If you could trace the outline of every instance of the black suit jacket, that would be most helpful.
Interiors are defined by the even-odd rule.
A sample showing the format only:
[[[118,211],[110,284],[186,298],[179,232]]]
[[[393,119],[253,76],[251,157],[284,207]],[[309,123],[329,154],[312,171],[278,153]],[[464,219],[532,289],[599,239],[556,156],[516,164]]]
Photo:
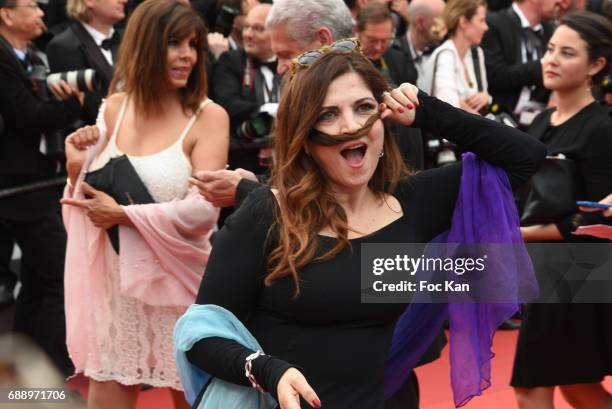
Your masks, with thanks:
[[[63,102],[56,101],[44,102],[35,96],[32,85],[23,66],[17,58],[11,45],[0,36],[0,114],[5,122],[4,131],[0,138],[0,189],[19,186],[52,178],[57,175],[57,161],[43,155],[39,149],[42,135],[65,127],[78,118],[81,112],[81,107],[77,99],[72,97]],[[38,217],[50,209],[50,201],[57,202],[57,194],[48,190],[42,190],[31,193],[0,200],[0,219],[30,219]]]
[[[247,60],[247,53],[242,49],[228,51],[222,54],[214,65],[212,78],[210,83],[213,97],[216,102],[227,110],[230,120],[231,149],[228,160],[231,168],[241,167],[257,173],[263,173],[267,170],[260,166],[258,157],[259,147],[251,149],[244,146],[244,142],[236,136],[236,129],[244,122],[256,114],[265,102],[263,87],[264,78],[259,69],[254,70],[252,82],[252,87],[243,86],[243,81]],[[277,83],[280,83],[280,79],[275,72]]]
[[[404,82],[408,82],[412,84],[416,84],[418,73],[411,59],[403,52],[394,48],[388,48],[383,55],[383,58],[388,67],[391,81],[393,87],[397,86]]]
[[[54,37],[47,46],[46,52],[51,73],[86,69],[90,68],[95,70],[101,84],[100,90],[86,94],[83,112],[81,119],[87,124],[94,124],[97,116],[99,107],[103,98],[107,95],[113,72],[113,68],[108,62],[91,36],[80,22],[74,21],[64,31]],[[114,45],[111,50],[115,62],[119,45]]]
[[[523,86],[537,86],[532,95],[532,99],[546,103],[549,95],[548,91],[543,88],[542,81],[542,73],[540,61],[530,61],[523,64],[521,54],[521,47],[523,35],[520,20],[511,7],[497,12],[492,12],[487,15],[487,21],[489,29],[484,35],[481,45],[484,52],[488,83],[488,91],[492,96],[494,102],[507,112],[513,112],[519,98]],[[544,33],[544,41],[547,42],[553,32],[553,25],[549,23],[543,23]]]
[[[246,52],[242,49],[228,51],[222,54],[214,65],[211,86],[215,101],[227,110],[230,117],[231,128],[233,129],[255,114],[264,101],[263,91],[261,85],[262,78],[259,70],[255,70],[252,87],[247,87],[243,86],[243,80],[247,58]]]

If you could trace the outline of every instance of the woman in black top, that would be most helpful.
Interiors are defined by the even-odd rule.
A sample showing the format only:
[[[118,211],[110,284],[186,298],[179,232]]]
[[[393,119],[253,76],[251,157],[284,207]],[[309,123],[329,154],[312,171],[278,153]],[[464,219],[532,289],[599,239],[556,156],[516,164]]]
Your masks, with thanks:
[[[408,176],[394,139],[386,136],[386,117],[406,126],[414,125],[444,137],[506,171],[513,187],[527,180],[544,157],[543,145],[521,132],[458,110],[405,84],[387,94],[385,80],[360,53],[319,52],[323,55],[307,67],[295,65],[296,75],[286,84],[279,109],[276,136],[276,161],[271,183],[273,190],[264,187],[254,190],[217,235],[196,303],[217,304],[234,313],[260,343],[267,355],[253,359],[253,375],[259,384],[277,398],[282,409],[314,407],[338,408],[384,408],[383,372],[396,319],[404,312],[406,304],[360,304],[360,256],[362,243],[427,242],[450,227],[462,170],[461,163]],[[189,361],[215,377],[241,385],[251,385],[244,374],[245,360],[253,351],[225,338],[206,338],[198,341],[187,354]]]
[[[599,201],[612,191],[612,122],[606,109],[598,104],[592,96],[590,86],[608,72],[612,55],[612,25],[607,19],[588,12],[582,12],[565,17],[551,38],[542,63],[544,86],[557,94],[557,107],[543,112],[534,120],[529,132],[546,144],[549,156],[562,154],[576,162],[581,183],[581,193],[577,200]],[[606,375],[612,374],[612,304],[533,304],[528,306],[524,314],[515,361],[512,381],[520,408],[553,408],[554,385],[559,385],[568,401],[576,408],[612,408],[612,396],[599,384]],[[577,212],[548,224],[521,227],[523,238],[527,241],[552,241],[583,242],[585,237],[571,235],[580,225],[611,224],[600,212],[587,213]],[[561,263],[561,255],[555,255],[555,262]]]

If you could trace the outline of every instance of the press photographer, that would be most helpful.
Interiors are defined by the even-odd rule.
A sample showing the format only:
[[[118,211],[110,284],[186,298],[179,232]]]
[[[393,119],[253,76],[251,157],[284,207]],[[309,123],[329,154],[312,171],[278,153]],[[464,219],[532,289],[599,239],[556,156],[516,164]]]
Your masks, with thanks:
[[[265,173],[268,159],[269,134],[271,130],[279,95],[280,78],[276,72],[276,59],[271,49],[270,36],[264,25],[271,5],[261,4],[256,6],[247,14],[243,28],[244,49],[228,51],[221,56],[215,67],[211,83],[216,101],[227,110],[230,116],[231,134],[231,142],[229,158],[230,168],[243,168],[258,174]]]
[[[66,236],[59,215],[59,199],[61,187],[53,184],[57,179],[61,168],[58,161],[47,155],[46,136],[70,124],[81,115],[83,94],[63,81],[53,84],[49,90],[54,98],[45,101],[46,84],[41,83],[39,74],[44,71],[41,61],[29,47],[30,41],[41,35],[45,29],[42,11],[34,0],[0,0],[0,102],[0,114],[4,120],[4,131],[0,140],[0,224],[6,227],[5,231],[13,237],[22,251],[20,279],[22,286],[17,301],[15,320],[15,330],[29,335],[45,350],[64,374],[70,374],[72,369],[65,347],[65,328],[63,294],[63,273]]]
[[[50,69],[52,73],[60,73],[69,71],[90,69],[95,71],[94,85],[88,89],[85,98],[83,112],[80,118],[86,126],[95,123],[101,101],[107,94],[113,72],[113,64],[116,59],[121,39],[121,32],[114,29],[114,25],[125,17],[125,5],[128,0],[101,0],[97,1],[79,0],[67,0],[67,13],[74,21],[62,32],[53,38],[46,49]],[[63,135],[68,135],[70,130],[66,130]]]
[[[213,61],[217,61],[224,52],[243,48],[242,28],[246,14],[255,6],[261,2],[258,0],[219,0],[217,4],[216,14],[210,26],[211,28],[210,32],[207,36],[208,50]]]

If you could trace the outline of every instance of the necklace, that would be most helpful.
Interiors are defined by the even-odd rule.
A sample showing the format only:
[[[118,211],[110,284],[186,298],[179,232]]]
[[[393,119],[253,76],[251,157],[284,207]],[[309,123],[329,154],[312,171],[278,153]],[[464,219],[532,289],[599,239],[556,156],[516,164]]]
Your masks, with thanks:
[[[468,71],[464,61],[461,58],[461,64],[463,68],[464,76],[469,88],[472,89],[474,85],[471,79]]]

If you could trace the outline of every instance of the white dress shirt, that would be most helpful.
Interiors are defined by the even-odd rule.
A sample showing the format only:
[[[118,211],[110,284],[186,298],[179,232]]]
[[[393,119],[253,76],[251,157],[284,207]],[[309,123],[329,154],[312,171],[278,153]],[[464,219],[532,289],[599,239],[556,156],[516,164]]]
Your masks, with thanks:
[[[518,114],[523,111],[524,108],[531,98],[531,87],[524,86],[521,91],[516,107],[514,108],[514,112]],[[524,14],[515,2],[513,2],[512,7],[513,11],[517,14],[521,22],[521,26],[523,29],[527,28],[531,26],[528,20]],[[537,51],[533,49],[533,55],[529,59],[527,55],[527,50],[523,39],[521,39],[521,61],[524,63],[538,58]],[[531,28],[535,31],[543,30],[543,26],[540,23],[535,26]]]
[[[410,53],[415,67],[417,71],[417,86],[422,89],[421,84],[421,78],[426,77],[426,71],[427,63],[431,56],[431,54],[427,55],[423,54],[423,52],[416,50],[411,40],[410,29],[408,29],[405,34]]]
[[[113,61],[112,52],[101,47],[102,42],[107,38],[111,38],[115,30],[112,27],[108,36],[100,32],[91,26],[86,23],[80,22],[83,26],[91,36],[99,48],[105,58],[112,67],[113,65]]]

